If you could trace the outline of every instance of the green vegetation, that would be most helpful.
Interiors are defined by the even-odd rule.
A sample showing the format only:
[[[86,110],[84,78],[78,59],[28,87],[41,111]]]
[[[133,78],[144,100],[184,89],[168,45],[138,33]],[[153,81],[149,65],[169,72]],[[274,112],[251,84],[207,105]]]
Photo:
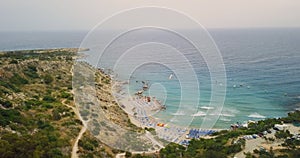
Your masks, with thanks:
[[[110,148],[103,144],[98,140],[93,137],[90,133],[91,132],[86,132],[83,138],[79,140],[78,147],[79,145],[79,153],[80,157],[92,158],[95,157],[105,157],[109,158],[110,157],[112,158],[114,154],[111,148]],[[117,150],[116,152],[118,153],[119,151]]]
[[[61,148],[68,144],[68,141],[64,139],[60,139],[60,134],[57,132],[55,132],[54,128],[47,128],[45,129],[37,132],[33,135],[27,134],[22,134],[24,135],[20,136],[17,134],[12,133],[3,131],[1,132],[0,149],[0,156],[3,157],[68,157],[68,155],[64,155],[62,152]]]
[[[206,139],[200,138],[202,139],[196,140],[194,139],[190,141],[189,147],[185,147],[174,143],[171,143],[165,148],[160,151],[160,156],[163,158],[184,157],[188,158],[191,157],[206,157],[219,158],[224,157],[224,158],[228,156],[241,151],[245,144],[245,141],[241,139],[238,140],[229,144],[228,145],[229,138],[231,138],[235,136],[230,132],[227,133],[212,139]]]
[[[282,121],[286,122],[287,123],[296,123],[294,122],[299,123],[300,123],[300,111],[296,110],[298,111],[288,113],[288,116],[283,118],[282,117]]]
[[[20,74],[15,73],[14,72],[13,77],[10,78],[10,82],[15,84],[16,85],[20,86],[21,85],[28,84],[28,80],[27,80],[19,75]]]
[[[89,139],[90,138],[85,138],[81,140],[79,140],[79,144],[78,145],[80,146],[84,149],[90,151],[94,151],[95,149],[96,148],[97,148],[99,144],[97,140]]]
[[[72,148],[74,141],[82,127],[82,122],[76,118],[74,111],[65,105],[73,106],[72,83],[71,69],[76,50],[74,49],[59,49],[55,50],[40,50],[14,51],[0,54],[0,158],[25,157],[54,157],[52,158],[70,157]],[[110,148],[103,144],[87,131],[80,140],[78,144],[79,148],[79,157],[112,157],[115,155]]]
[[[23,124],[27,122],[23,122],[26,120],[22,120],[22,118],[20,112],[14,109],[10,109],[6,110],[0,108],[0,126],[4,127],[11,124],[12,123],[19,123]]]
[[[53,80],[54,80],[52,76],[48,74],[47,74],[44,76],[43,77],[45,84],[49,84],[53,82]]]
[[[1,105],[5,108],[11,108],[12,107],[12,103],[10,101],[6,100],[4,100],[0,99],[0,105]]]
[[[160,157],[165,158],[172,158],[179,157],[188,158],[192,157],[207,158],[225,158],[229,156],[232,156],[236,153],[241,152],[245,145],[245,139],[236,139],[240,136],[260,133],[269,129],[273,128],[275,124],[280,124],[281,122],[288,123],[300,123],[300,111],[296,111],[288,114],[288,116],[283,118],[275,119],[276,118],[262,120],[255,123],[251,123],[248,128],[239,128],[235,130],[229,131],[225,130],[212,134],[216,138],[207,139],[191,140],[189,145],[187,147],[172,143],[168,145],[163,149],[160,150]],[[278,139],[283,139],[286,141],[281,145],[288,148],[280,151],[279,149],[279,154],[275,154],[273,150],[268,151],[263,149],[261,150],[255,150],[254,154],[246,153],[246,158],[254,158],[258,157],[263,158],[281,158],[285,157],[290,158],[296,158],[300,157],[300,140],[296,139],[291,139],[291,135],[292,136],[288,130],[283,131],[277,131],[274,136]]]
[[[23,71],[25,75],[31,78],[35,78],[33,79],[38,78],[39,78],[39,74],[37,73],[37,69],[34,65],[30,65],[27,67],[28,68]]]
[[[288,130],[284,130],[286,131],[278,131],[275,133],[275,137],[278,139],[285,139],[292,136]]]
[[[0,88],[1,93],[0,104],[0,157],[69,157],[70,155],[71,140],[75,138],[76,133],[69,129],[60,127],[64,122],[74,120],[74,115],[70,113],[68,108],[62,106],[60,99],[56,95],[56,84],[63,88],[71,84],[69,79],[61,83],[55,83],[52,76],[58,74],[67,74],[62,70],[57,70],[53,71],[51,67],[56,65],[69,69],[71,68],[71,64],[56,62],[56,54],[41,54],[29,52],[28,53],[20,52],[11,52],[2,54],[0,59],[2,64],[0,66],[1,77]],[[47,57],[47,61],[42,62],[38,60],[39,56]],[[76,128],[80,128],[80,123],[78,122],[69,127]],[[71,53],[62,54],[61,52],[60,56],[68,55]],[[45,84],[39,83],[43,78]],[[44,71],[46,67],[49,71]]]
[[[125,157],[131,157],[132,155],[132,153],[127,151],[125,154]]]
[[[0,54],[0,158],[19,157],[70,157],[72,146],[76,137],[82,126],[81,120],[76,119],[74,111],[63,104],[74,105],[71,91],[72,87],[71,69],[74,52],[49,50],[42,53],[35,51],[19,51]],[[289,123],[300,123],[300,111],[289,113],[287,117],[278,119],[267,119],[250,124],[248,128],[242,128],[232,131],[221,131],[213,134],[214,137],[210,139],[191,140],[189,146],[182,146],[177,144],[171,143],[161,150],[159,154],[147,155],[133,154],[126,151],[126,157],[157,157],[166,158],[181,157],[185,158],[196,157],[211,157],[216,158],[229,157],[241,151],[245,145],[245,140],[237,138],[244,135],[255,134],[263,132],[282,122]],[[300,140],[293,138],[289,131],[278,131],[275,135],[276,139],[280,139],[284,142],[281,146],[285,149],[275,150],[255,150],[253,154],[247,152],[246,157],[286,157],[293,158],[300,157]],[[113,150],[105,145],[95,138],[90,132],[86,132],[78,144],[80,157],[112,157],[121,151]],[[121,119],[116,121],[129,128],[136,130],[141,130],[130,123],[125,113],[117,106],[111,106],[115,104],[110,98],[98,98],[103,104],[102,109],[108,114],[122,115]],[[101,89],[110,85],[111,79],[103,74],[99,80],[101,84],[96,88]],[[83,116],[98,115],[87,110],[79,111]],[[100,122],[101,126],[111,130],[104,122]],[[151,128],[144,129],[155,134],[155,130]],[[94,134],[100,131],[98,125],[93,132]],[[128,136],[129,141],[135,139]],[[86,105],[87,109],[90,105]]]
[[[72,110],[61,103],[63,99],[67,98],[70,105],[74,100],[70,91],[72,83],[70,70],[72,65],[72,57],[76,54],[71,51],[49,50],[42,53],[34,51],[20,51],[4,53],[0,55],[0,129],[0,158],[21,157],[70,157],[73,141],[76,137],[82,125],[81,121],[75,118],[75,114]],[[90,142],[93,142],[97,139],[90,137]],[[88,145],[85,145],[84,151],[88,149]],[[61,76],[61,78],[55,78],[52,76]],[[70,61],[62,60],[68,58]],[[94,142],[93,146],[98,146]]]

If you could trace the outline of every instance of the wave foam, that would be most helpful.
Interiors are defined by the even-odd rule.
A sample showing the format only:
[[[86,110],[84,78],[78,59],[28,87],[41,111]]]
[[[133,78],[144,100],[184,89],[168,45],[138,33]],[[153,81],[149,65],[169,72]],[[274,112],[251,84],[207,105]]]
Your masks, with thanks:
[[[221,116],[228,117],[234,117],[236,115],[232,114],[223,113],[222,115],[221,113]]]
[[[226,122],[230,122],[232,120],[230,119],[224,118],[220,118],[220,120]]]
[[[266,117],[256,112],[251,114],[247,117],[256,118],[260,118],[262,119],[266,118]]]
[[[176,111],[178,112],[171,114],[177,116],[182,116],[186,114],[182,111]]]
[[[197,117],[202,116],[206,116],[206,113],[205,113],[201,111],[200,111],[196,113],[191,116]]]
[[[208,110],[214,109],[214,107],[213,107],[204,106],[199,108],[203,109]]]

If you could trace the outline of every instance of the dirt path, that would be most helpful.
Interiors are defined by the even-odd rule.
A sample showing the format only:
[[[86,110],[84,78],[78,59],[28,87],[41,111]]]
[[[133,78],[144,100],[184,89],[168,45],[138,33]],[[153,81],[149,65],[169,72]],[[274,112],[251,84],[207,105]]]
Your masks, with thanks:
[[[75,143],[74,142],[72,150],[72,154],[71,158],[78,158],[77,152],[78,150],[78,143],[82,136],[85,132],[86,131],[86,127],[84,125],[81,130],[80,131],[80,132],[77,137]]]
[[[125,154],[127,153],[121,153],[117,154],[115,158],[125,158]]]
[[[65,103],[66,101],[66,99],[64,99],[63,101],[62,99],[62,104],[72,109],[75,113],[75,114],[80,120],[83,124],[83,126],[78,135],[75,142],[74,143],[72,148],[72,152],[71,157],[74,158],[78,158],[77,152],[78,150],[78,143],[82,136],[85,132],[87,128],[85,127],[87,127],[85,121],[84,122],[82,118],[79,113],[79,112],[76,108]]]
[[[63,101],[62,99],[62,104],[72,109],[77,117],[82,122],[83,126],[80,131],[73,145],[72,149],[71,158],[78,158],[77,152],[78,150],[78,143],[80,139],[81,139],[87,128],[87,124],[86,123],[82,118],[77,108],[69,105],[65,103],[66,99],[64,99]],[[72,74],[72,78],[74,74],[73,73],[73,67],[74,69],[73,65],[70,71],[70,73]],[[72,89],[71,93],[74,94],[73,90]]]

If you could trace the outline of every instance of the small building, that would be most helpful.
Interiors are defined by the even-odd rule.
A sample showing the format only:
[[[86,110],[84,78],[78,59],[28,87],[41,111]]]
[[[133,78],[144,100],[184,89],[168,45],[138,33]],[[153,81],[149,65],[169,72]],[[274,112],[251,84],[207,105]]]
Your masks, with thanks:
[[[279,130],[286,130],[288,127],[288,125],[284,124],[280,125],[282,124],[276,124],[273,126]]]

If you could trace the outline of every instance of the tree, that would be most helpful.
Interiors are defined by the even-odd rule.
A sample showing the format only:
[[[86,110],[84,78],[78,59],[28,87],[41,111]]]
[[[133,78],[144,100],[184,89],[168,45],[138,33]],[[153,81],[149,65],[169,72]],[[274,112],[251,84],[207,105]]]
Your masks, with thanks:
[[[284,139],[291,136],[290,132],[287,130],[285,131],[278,131],[275,133],[275,137],[278,139]]]
[[[132,153],[127,151],[126,150],[125,157],[127,158],[132,156]]]

